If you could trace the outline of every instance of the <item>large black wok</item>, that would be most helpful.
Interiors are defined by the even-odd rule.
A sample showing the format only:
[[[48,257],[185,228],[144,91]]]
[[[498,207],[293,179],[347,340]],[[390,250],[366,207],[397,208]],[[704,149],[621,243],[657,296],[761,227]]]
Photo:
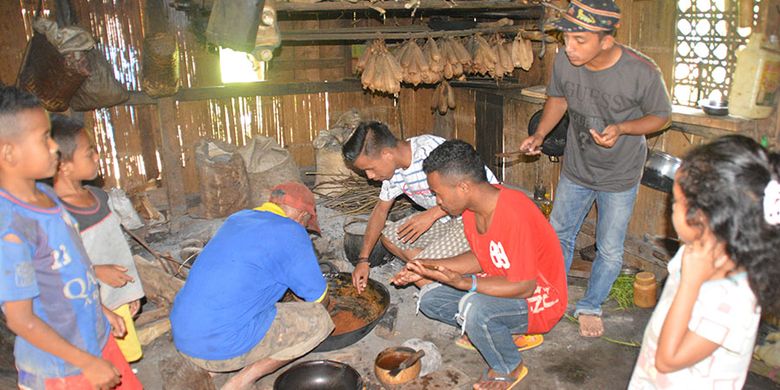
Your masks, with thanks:
[[[332,318],[338,310],[348,310],[366,322],[364,326],[355,330],[340,334],[336,334],[338,329],[321,343],[313,352],[325,352],[340,349],[355,343],[367,335],[384,315],[387,310],[390,300],[389,292],[382,284],[372,279],[368,280],[367,288],[358,296],[353,286],[350,273],[342,272],[328,275],[329,292],[331,299],[335,301],[335,309],[331,312]]]
[[[363,389],[363,382],[361,377],[355,369],[346,364],[329,360],[317,360],[299,363],[293,366],[278,377],[274,383],[274,390],[356,390]]]

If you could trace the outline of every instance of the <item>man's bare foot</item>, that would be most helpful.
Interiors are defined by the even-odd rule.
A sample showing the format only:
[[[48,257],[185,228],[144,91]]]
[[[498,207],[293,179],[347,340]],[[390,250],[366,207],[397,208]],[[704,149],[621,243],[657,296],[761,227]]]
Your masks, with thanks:
[[[250,365],[244,368],[234,375],[224,383],[220,390],[243,390],[250,389],[253,385],[255,381],[264,376],[275,371],[289,362],[291,360],[274,360],[270,358],[265,358]]]
[[[599,337],[603,335],[604,331],[603,321],[600,316],[591,315],[585,314],[581,314],[576,318],[578,318],[580,330],[579,331],[582,336],[587,337]]]
[[[528,369],[521,363],[508,375],[497,374],[493,369],[488,370],[478,382],[473,385],[473,389],[478,390],[510,390],[516,386],[528,373]]]

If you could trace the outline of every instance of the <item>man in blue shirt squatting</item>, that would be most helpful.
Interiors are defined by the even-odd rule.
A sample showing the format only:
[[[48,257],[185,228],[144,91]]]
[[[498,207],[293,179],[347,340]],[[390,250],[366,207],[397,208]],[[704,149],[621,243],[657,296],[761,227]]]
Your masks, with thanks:
[[[277,186],[272,190],[269,201],[252,210],[243,210],[229,216],[198,257],[183,288],[176,297],[170,317],[174,343],[179,351],[197,365],[211,372],[226,372],[240,370],[224,384],[225,389],[242,389],[251,387],[255,381],[314,349],[333,331],[334,326],[325,306],[328,302],[327,284],[321,273],[307,229],[319,233],[314,196],[303,184],[288,182]],[[305,302],[278,302],[288,288]]]

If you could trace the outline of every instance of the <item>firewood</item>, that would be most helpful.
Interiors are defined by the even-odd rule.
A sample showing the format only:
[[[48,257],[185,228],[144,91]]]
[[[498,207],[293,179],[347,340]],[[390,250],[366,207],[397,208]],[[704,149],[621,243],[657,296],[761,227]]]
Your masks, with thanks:
[[[159,306],[171,306],[176,295],[183,286],[184,282],[162,270],[159,264],[147,260],[139,256],[134,256],[134,261],[143,285],[145,294],[147,298],[153,301]]]
[[[145,346],[150,344],[156,339],[171,330],[171,325],[169,319],[165,318],[145,325],[141,327],[136,329],[137,336],[139,341],[142,346]]]

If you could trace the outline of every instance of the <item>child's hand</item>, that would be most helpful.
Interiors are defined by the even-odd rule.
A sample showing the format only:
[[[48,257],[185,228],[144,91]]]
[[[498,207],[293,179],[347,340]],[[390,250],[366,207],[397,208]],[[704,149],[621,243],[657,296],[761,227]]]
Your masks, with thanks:
[[[82,373],[87,380],[92,384],[93,388],[100,390],[110,390],[121,382],[121,375],[117,368],[109,362],[103,359],[95,357],[82,367]]]
[[[708,232],[709,233],[700,238],[689,243],[685,247],[682,259],[682,265],[681,276],[682,282],[700,285],[714,276],[718,269],[720,261],[725,254],[724,246],[716,240],[712,233]]]
[[[128,269],[122,266],[114,264],[107,264],[105,265],[95,265],[94,268],[95,273],[98,279],[112,287],[117,288],[122,287],[129,282],[134,282],[134,279],[126,273]]]
[[[127,305],[129,305],[129,309],[132,317],[135,317],[138,313],[141,307],[140,300],[134,300]]]
[[[112,331],[112,335],[119,338],[123,338],[126,334],[126,326],[123,318],[119,315],[113,312],[104,306],[103,310],[108,320],[111,325]]]

